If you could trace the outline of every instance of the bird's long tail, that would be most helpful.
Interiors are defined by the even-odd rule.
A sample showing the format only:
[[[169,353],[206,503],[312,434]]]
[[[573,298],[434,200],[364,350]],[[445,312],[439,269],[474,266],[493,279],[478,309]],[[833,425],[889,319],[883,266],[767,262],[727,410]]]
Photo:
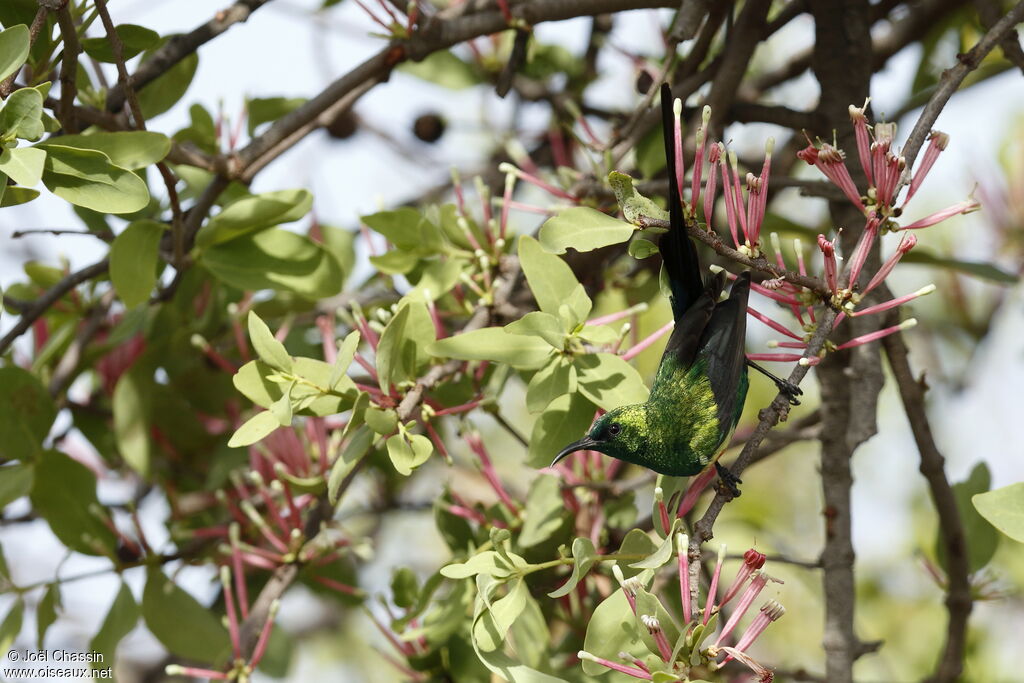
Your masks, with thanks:
[[[679,320],[704,291],[696,247],[686,233],[682,208],[682,199],[676,179],[675,134],[676,117],[673,106],[673,100],[670,86],[666,82],[661,88],[662,125],[669,180],[669,198],[670,230],[660,238],[659,246],[672,291],[672,306],[675,319]]]

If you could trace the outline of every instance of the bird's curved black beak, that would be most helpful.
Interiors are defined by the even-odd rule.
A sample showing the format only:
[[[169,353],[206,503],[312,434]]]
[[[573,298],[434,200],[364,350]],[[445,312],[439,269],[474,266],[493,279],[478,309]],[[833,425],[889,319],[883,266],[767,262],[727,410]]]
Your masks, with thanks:
[[[552,467],[568,455],[576,451],[593,449],[599,443],[588,435],[581,439],[567,446],[558,453],[550,465]]]

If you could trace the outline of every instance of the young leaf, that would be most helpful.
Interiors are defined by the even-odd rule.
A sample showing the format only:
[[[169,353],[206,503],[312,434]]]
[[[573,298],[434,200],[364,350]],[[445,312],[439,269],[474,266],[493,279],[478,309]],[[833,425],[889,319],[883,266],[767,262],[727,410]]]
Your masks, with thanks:
[[[119,132],[99,132],[86,135],[63,135],[56,139],[62,146],[101,152],[116,166],[129,170],[141,169],[163,160],[171,148],[171,141],[163,134],[149,131],[121,131]]]
[[[304,104],[307,100],[302,98],[269,97],[271,98],[252,98],[247,101],[247,129],[250,136],[254,134],[257,128],[264,123],[273,122]]]
[[[570,577],[562,586],[547,595],[551,598],[558,598],[569,594],[587,574],[596,562],[597,556],[593,542],[588,538],[581,537],[574,539],[572,546],[573,567]]]
[[[262,361],[271,367],[282,372],[290,373],[293,369],[293,361],[282,343],[277,340],[263,321],[254,311],[249,311],[247,322],[250,339],[257,354]]]
[[[530,335],[542,338],[554,348],[561,351],[565,346],[565,341],[567,333],[559,317],[540,311],[531,311],[521,318],[505,326],[504,330],[509,333],[521,335]]]
[[[406,379],[402,366],[402,357],[403,345],[408,341],[405,337],[405,329],[409,314],[410,307],[406,305],[401,307],[388,322],[380,337],[376,355],[376,364],[380,387],[385,391],[388,391],[392,383]]]
[[[37,648],[43,651],[46,632],[56,619],[57,615],[56,609],[61,603],[59,583],[54,583],[49,585],[38,605],[37,610]]]
[[[347,370],[353,361],[360,339],[360,334],[358,330],[353,330],[346,337],[341,344],[339,344],[336,358],[332,368],[332,372],[329,381],[329,386],[332,390],[336,390],[344,386],[343,379]]]
[[[629,567],[640,569],[656,569],[666,564],[673,556],[673,545],[675,538],[676,531],[681,524],[681,520],[676,518],[672,526],[671,532],[666,535],[657,549],[642,560],[631,563]]]
[[[487,360],[505,363],[520,369],[531,369],[543,364],[551,352],[551,346],[540,338],[506,333],[503,329],[494,327],[476,330],[436,341],[428,346],[427,350],[431,355],[444,358],[455,358],[463,360]]]
[[[373,230],[383,235],[400,250],[412,252],[423,255],[437,251],[445,245],[439,229],[417,210],[410,208],[401,208],[393,211],[385,211],[361,217],[362,221]]]
[[[533,413],[543,411],[554,399],[576,390],[576,368],[563,356],[559,355],[554,357],[542,368],[536,372],[529,382],[526,397],[528,410]]]
[[[406,435],[399,433],[388,438],[386,443],[389,456],[397,472],[407,477],[417,468],[427,461],[433,452],[434,448],[430,439],[422,435]]]
[[[647,400],[649,392],[638,372],[627,362],[617,355],[608,353],[579,355],[573,360],[577,370],[579,391],[603,410],[610,410],[619,406],[643,402]]]
[[[974,507],[980,515],[1000,531],[1011,538],[1024,544],[1024,483],[1018,482],[1008,486],[984,493],[974,494],[971,499]]]
[[[44,97],[40,92],[33,88],[22,88],[13,92],[6,100],[0,112],[0,137],[5,141],[11,141],[17,138],[32,141],[38,140],[45,131],[42,119]]]
[[[432,53],[420,62],[405,61],[398,66],[398,70],[449,89],[458,90],[471,87],[481,82],[481,77],[471,65],[463,61],[447,50],[441,50]]]
[[[208,220],[196,235],[196,245],[202,249],[229,241],[241,236],[263,230],[280,224],[298,220],[308,213],[312,205],[312,194],[305,189],[277,191],[244,197],[228,205],[220,213]]]
[[[112,164],[105,154],[93,150],[79,149],[51,143],[39,146],[47,152],[42,180],[50,191],[73,204],[104,213],[122,214],[136,212],[147,206],[150,200],[146,182],[133,173]]]
[[[5,79],[21,67],[25,62],[28,56],[30,47],[30,34],[27,26],[23,24],[16,24],[0,32],[0,81]],[[2,649],[6,651],[6,646]]]
[[[22,147],[18,148],[4,148],[0,154],[0,172],[9,176],[18,184],[29,187],[37,185],[41,181],[46,155],[43,150],[32,147]]]
[[[498,651],[502,646],[509,629],[525,608],[526,604],[526,599],[529,594],[524,579],[520,577],[513,582],[506,595],[491,603],[488,610],[489,620],[482,619],[483,614],[479,615],[474,623],[473,638],[477,646],[482,650],[489,652]]]
[[[258,442],[281,426],[279,420],[269,409],[258,413],[249,419],[234,432],[227,445],[233,448],[245,447]]]
[[[589,207],[573,207],[560,212],[546,221],[542,226],[538,235],[541,246],[550,253],[563,254],[570,246],[581,253],[624,242],[633,234],[634,226]]]
[[[115,239],[110,250],[110,273],[112,284],[126,307],[130,309],[147,301],[157,279],[156,269],[159,257],[159,246],[165,227],[162,223],[147,219],[142,219],[129,224]]]
[[[356,463],[362,459],[369,451],[376,434],[366,425],[360,425],[355,431],[340,455],[335,461],[332,467],[327,486],[328,498],[332,505],[337,504],[339,491],[342,483],[352,470]]]
[[[541,311],[557,316],[559,307],[579,284],[568,265],[559,257],[545,251],[539,242],[528,235],[520,237],[518,253],[522,269]],[[589,301],[585,311],[580,317],[586,317],[590,310]]]
[[[547,541],[564,523],[566,510],[562,496],[559,479],[549,475],[541,475],[534,480],[527,495],[525,510],[525,518],[521,532],[517,540],[520,548],[528,548]]]

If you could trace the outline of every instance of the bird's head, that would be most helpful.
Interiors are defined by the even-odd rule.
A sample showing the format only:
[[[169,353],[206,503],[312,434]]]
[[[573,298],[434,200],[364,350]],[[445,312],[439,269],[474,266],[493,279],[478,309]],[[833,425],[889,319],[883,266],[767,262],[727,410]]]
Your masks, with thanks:
[[[647,428],[644,404],[637,404],[620,407],[608,412],[596,420],[586,436],[564,448],[554,459],[552,466],[571,453],[582,450],[594,450],[627,462],[639,463],[646,441]]]

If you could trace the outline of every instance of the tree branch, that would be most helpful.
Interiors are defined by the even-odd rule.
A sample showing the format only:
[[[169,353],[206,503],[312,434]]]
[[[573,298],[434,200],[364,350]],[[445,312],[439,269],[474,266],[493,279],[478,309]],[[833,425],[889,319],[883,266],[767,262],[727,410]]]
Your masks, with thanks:
[[[967,624],[973,605],[969,580],[969,568],[965,533],[954,493],[944,471],[945,460],[935,442],[925,408],[925,379],[915,380],[909,361],[907,346],[898,332],[882,340],[920,455],[920,471],[927,483],[939,520],[939,534],[946,552],[949,583],[945,602],[948,615],[946,639],[936,670],[927,680],[936,683],[951,683],[959,678],[962,671],[967,635]]]

